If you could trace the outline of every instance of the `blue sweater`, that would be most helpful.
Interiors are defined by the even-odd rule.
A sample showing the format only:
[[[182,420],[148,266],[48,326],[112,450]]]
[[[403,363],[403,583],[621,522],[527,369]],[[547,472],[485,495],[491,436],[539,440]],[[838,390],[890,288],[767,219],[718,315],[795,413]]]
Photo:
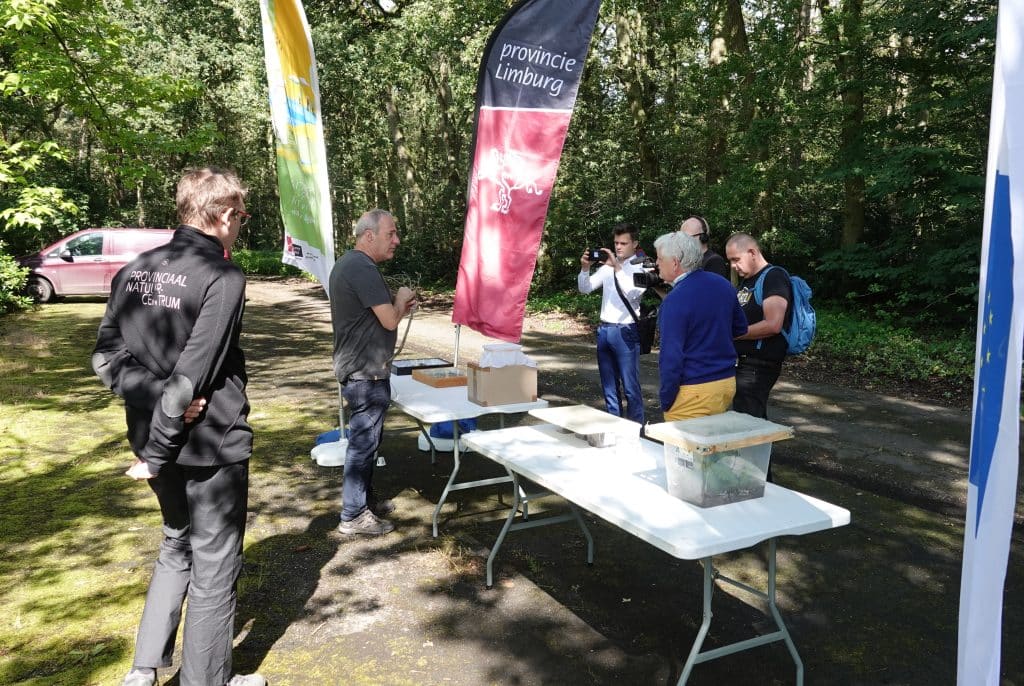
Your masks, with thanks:
[[[660,400],[663,411],[667,411],[675,401],[681,386],[699,384],[728,378],[735,375],[736,354],[733,339],[747,332],[747,321],[731,283],[717,274],[698,270],[690,273],[676,284],[664,299],[659,312],[659,324],[661,339],[659,356]]]

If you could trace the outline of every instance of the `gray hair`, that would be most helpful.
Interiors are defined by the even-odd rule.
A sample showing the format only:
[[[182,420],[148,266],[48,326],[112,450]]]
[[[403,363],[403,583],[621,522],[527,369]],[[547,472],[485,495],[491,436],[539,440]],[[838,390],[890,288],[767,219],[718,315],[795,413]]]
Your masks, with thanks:
[[[678,260],[683,272],[690,272],[699,267],[702,258],[703,248],[698,239],[681,232],[676,231],[662,235],[656,240],[654,246],[658,256]]]
[[[371,231],[376,235],[379,231],[380,221],[386,217],[393,219],[393,215],[389,211],[381,209],[373,209],[363,214],[357,222],[353,230],[353,235],[357,238],[362,235],[365,231]]]

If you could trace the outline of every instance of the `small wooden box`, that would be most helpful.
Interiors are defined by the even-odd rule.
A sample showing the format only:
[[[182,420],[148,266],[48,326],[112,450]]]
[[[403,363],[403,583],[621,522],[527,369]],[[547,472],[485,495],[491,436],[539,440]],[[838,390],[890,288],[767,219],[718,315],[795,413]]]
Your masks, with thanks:
[[[451,367],[443,368],[417,369],[412,370],[412,378],[417,381],[433,387],[448,387],[463,386],[467,385],[467,375],[465,370],[461,368]]]
[[[471,402],[484,406],[510,405],[537,401],[537,368],[524,365],[513,365],[502,367],[482,367],[470,362],[467,369],[468,383],[467,397]]]

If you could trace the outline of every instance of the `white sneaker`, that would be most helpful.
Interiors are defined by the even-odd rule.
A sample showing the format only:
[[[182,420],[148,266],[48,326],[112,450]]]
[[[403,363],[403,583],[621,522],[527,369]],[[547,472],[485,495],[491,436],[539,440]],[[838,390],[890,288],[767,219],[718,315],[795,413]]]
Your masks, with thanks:
[[[227,686],[266,686],[268,682],[264,677],[257,673],[246,675],[234,675],[226,685]]]
[[[156,670],[149,668],[134,668],[126,674],[122,682],[122,686],[156,686]]]

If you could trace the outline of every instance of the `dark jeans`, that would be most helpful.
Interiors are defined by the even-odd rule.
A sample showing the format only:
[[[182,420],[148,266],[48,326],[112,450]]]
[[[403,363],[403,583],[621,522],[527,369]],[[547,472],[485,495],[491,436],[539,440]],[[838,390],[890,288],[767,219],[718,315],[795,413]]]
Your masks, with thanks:
[[[236,583],[241,567],[248,494],[248,461],[219,467],[191,467],[168,463],[148,482],[158,499],[162,514],[164,536],[149,587],[137,639],[134,666],[153,668],[170,666],[184,600],[188,599],[179,676],[181,686],[206,686],[224,684],[231,678],[233,627],[236,602]]]
[[[732,409],[756,417],[767,419],[767,407],[769,395],[781,372],[782,363],[745,356],[741,356],[737,364],[736,373],[736,393],[733,400]]]
[[[782,362],[778,362],[745,356],[741,356],[738,361],[736,371],[736,393],[733,400],[732,409],[736,411],[767,420],[767,407],[769,395],[781,372]],[[771,466],[769,461],[767,480],[773,482]]]
[[[644,421],[644,406],[639,375],[640,342],[636,324],[622,325],[600,324],[597,334],[597,352],[599,372],[608,413],[624,417],[642,424]],[[623,412],[619,388],[620,380],[628,411]]]
[[[349,432],[344,470],[341,521],[349,521],[359,516],[366,508],[373,496],[372,480],[375,456],[382,439],[384,419],[391,399],[390,380],[349,380],[344,387],[342,393],[349,410],[348,428]]]

